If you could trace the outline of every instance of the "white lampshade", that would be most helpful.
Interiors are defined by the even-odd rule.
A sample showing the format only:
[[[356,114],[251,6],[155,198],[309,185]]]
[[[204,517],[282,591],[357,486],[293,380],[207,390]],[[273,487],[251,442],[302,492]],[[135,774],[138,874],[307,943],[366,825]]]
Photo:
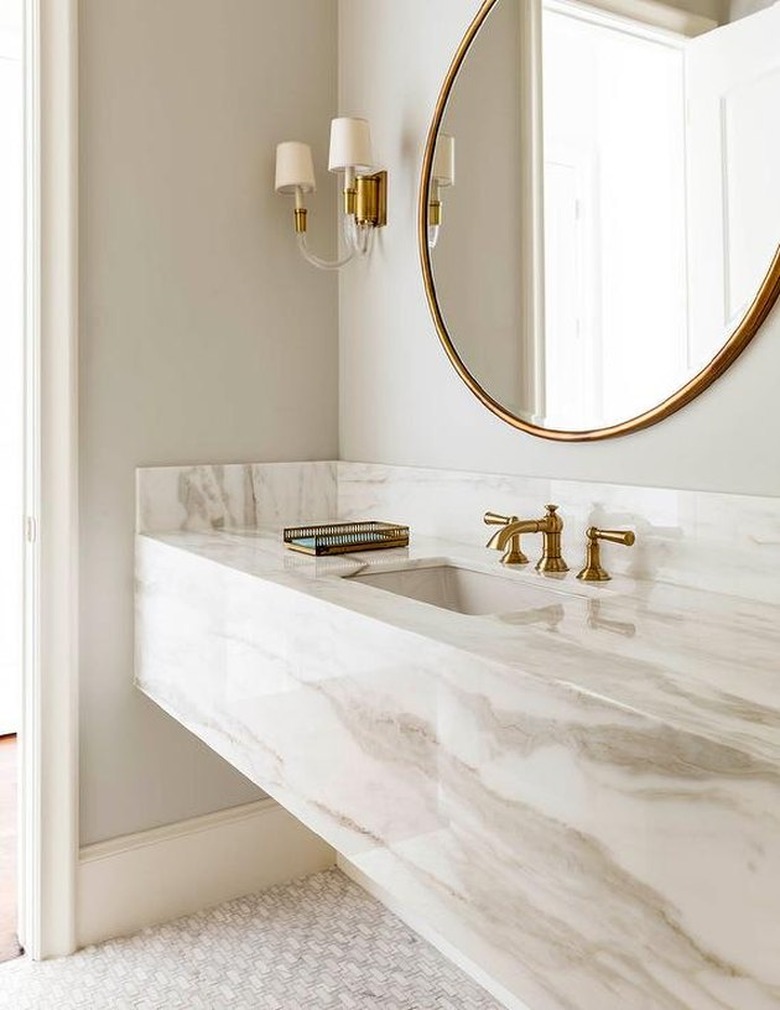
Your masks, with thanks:
[[[441,187],[454,185],[455,175],[455,168],[454,137],[450,135],[441,133],[438,137],[433,161],[432,178]]]
[[[332,120],[330,138],[329,169],[332,173],[353,169],[360,172],[368,172],[373,166],[369,122],[363,118],[340,117]]]
[[[310,146],[304,143],[287,141],[278,144],[276,150],[276,163],[275,190],[280,193],[294,193],[297,187],[306,193],[315,191],[316,187],[312,155]]]

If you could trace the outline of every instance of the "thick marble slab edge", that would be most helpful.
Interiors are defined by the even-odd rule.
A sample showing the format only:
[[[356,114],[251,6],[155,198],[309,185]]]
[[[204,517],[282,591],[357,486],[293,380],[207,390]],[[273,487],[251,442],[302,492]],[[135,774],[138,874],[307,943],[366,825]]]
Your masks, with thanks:
[[[336,576],[448,554],[470,565],[496,564],[491,551],[422,538],[410,551],[336,559],[305,559],[281,550],[276,532],[248,531],[178,532],[137,537],[137,683],[143,691],[327,840],[362,872],[426,920],[533,1010],[778,1010],[780,1003],[780,719],[777,697],[778,609],[768,603],[739,609],[733,599],[668,585],[633,594],[619,577],[608,587],[573,586],[517,619],[468,618]]]

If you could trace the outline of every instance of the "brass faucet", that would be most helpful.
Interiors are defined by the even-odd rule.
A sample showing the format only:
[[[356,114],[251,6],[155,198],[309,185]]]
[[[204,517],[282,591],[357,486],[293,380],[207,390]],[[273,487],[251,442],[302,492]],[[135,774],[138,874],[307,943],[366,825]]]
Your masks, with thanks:
[[[484,523],[490,525],[498,525],[502,527],[488,540],[487,547],[504,551],[501,562],[508,565],[529,563],[521,548],[521,535],[528,533],[541,533],[543,537],[543,546],[542,555],[536,566],[537,571],[548,573],[565,572],[569,570],[561,554],[561,532],[563,528],[563,521],[557,514],[557,505],[548,504],[544,518],[537,520],[519,519],[515,516],[506,516],[490,512],[484,514]]]
[[[593,527],[589,527],[586,532],[586,562],[582,570],[578,573],[577,578],[584,581],[608,581],[611,577],[601,564],[600,553],[600,541],[604,541],[621,544],[625,546],[632,546],[635,542],[636,537],[633,531],[609,530],[604,530]]]

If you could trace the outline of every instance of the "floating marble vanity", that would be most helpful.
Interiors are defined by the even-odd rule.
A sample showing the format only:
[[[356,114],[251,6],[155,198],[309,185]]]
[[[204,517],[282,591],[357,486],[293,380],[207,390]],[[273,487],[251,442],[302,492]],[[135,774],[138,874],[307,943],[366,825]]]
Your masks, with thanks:
[[[153,469],[139,472],[137,559],[137,685],[142,691],[334,846],[350,866],[495,981],[509,1006],[543,1010],[778,1010],[780,993],[780,507],[772,500],[335,463]],[[558,500],[567,522],[564,549],[572,569],[565,578],[502,570],[497,552],[484,549],[483,510],[534,508]],[[337,518],[387,518],[413,527],[410,548],[318,559],[284,551],[278,534],[282,523]],[[609,555],[614,580],[604,585],[576,582],[584,529],[591,524],[636,527],[637,547]],[[722,539],[730,544],[725,566],[714,571],[711,549]],[[449,585],[452,571],[466,572],[467,588]]]

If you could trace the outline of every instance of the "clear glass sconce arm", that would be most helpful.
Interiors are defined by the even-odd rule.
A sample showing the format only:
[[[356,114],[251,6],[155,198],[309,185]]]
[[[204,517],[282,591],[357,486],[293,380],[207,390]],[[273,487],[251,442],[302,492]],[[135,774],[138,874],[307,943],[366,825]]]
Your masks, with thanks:
[[[343,219],[343,231],[346,245],[353,250],[355,254],[361,257],[368,255],[373,247],[375,228],[365,225],[359,225],[352,216],[345,215]]]
[[[329,270],[334,270],[339,269],[352,260],[355,254],[354,249],[350,248],[341,256],[333,260],[327,260],[318,256],[310,250],[308,246],[306,233],[298,233],[296,236],[299,250],[304,258],[312,265],[320,269]]]
[[[308,245],[306,231],[296,235],[299,249],[304,258],[311,264],[319,269],[332,270],[339,269],[353,259],[356,255],[362,257],[369,254],[373,245],[374,229],[369,227],[362,227],[357,225],[352,216],[342,215],[342,228],[345,251],[342,255],[331,261],[320,257],[311,251]]]

